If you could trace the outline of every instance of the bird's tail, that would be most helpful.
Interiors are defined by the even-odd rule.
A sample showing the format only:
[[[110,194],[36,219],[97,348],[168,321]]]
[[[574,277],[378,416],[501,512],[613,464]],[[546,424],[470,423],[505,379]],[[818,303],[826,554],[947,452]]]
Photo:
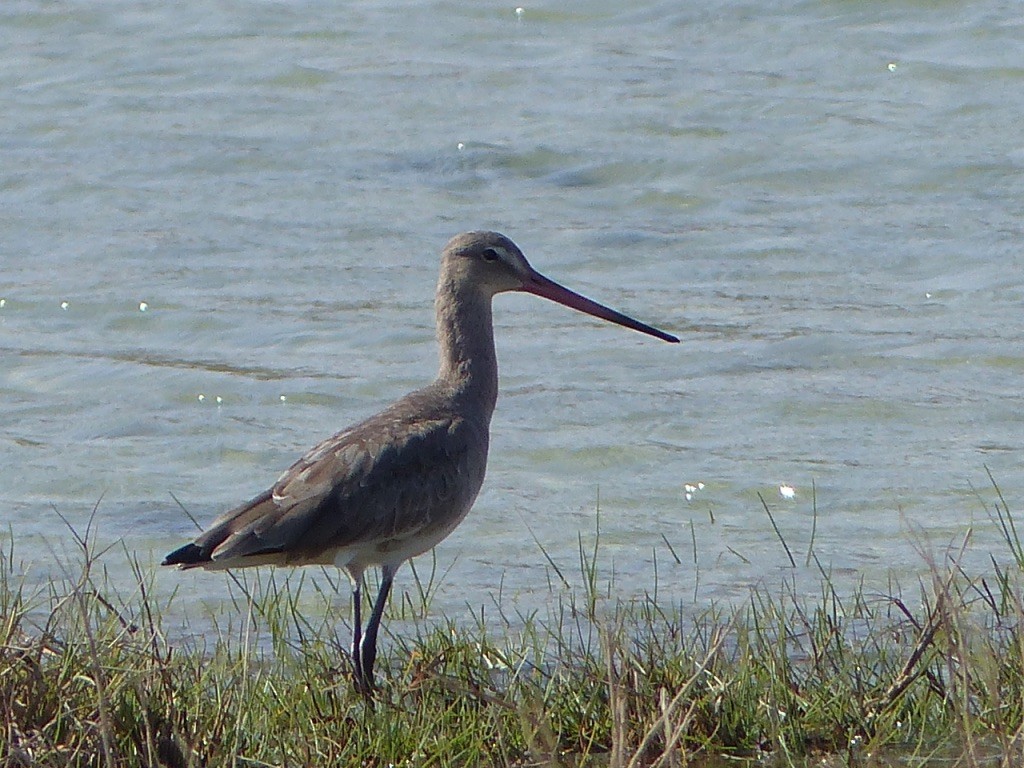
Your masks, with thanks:
[[[223,514],[211,526],[192,542],[181,547],[166,555],[161,565],[168,566],[176,565],[184,569],[199,567],[211,567],[214,552],[241,527],[251,522],[252,518],[258,518],[263,511],[261,507],[271,499],[271,491],[266,491],[248,502]]]

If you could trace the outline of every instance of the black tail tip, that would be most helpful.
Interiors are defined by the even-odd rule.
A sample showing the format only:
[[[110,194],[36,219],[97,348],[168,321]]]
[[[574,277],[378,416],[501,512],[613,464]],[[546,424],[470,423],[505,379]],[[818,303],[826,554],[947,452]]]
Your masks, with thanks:
[[[168,554],[160,564],[164,566],[177,565],[189,566],[211,561],[209,555],[194,543],[190,543]]]

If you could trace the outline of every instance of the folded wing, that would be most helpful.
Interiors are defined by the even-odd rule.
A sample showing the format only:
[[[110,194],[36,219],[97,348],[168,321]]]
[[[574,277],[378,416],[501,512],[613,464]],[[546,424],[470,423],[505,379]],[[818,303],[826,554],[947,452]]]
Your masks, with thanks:
[[[482,482],[486,456],[487,431],[443,410],[425,417],[423,409],[401,409],[398,404],[378,415],[320,443],[287,470],[270,490],[225,513],[192,543],[166,556],[165,565],[220,567],[329,561],[330,553],[351,545],[374,544],[384,550],[433,527],[454,527],[472,503]],[[418,412],[416,420],[403,418],[401,413]]]

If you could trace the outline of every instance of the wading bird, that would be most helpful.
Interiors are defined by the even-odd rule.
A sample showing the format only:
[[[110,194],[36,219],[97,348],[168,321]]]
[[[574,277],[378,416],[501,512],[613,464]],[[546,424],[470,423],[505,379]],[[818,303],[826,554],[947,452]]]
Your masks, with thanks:
[[[334,565],[346,571],[352,583],[354,634],[351,653],[355,688],[366,696],[372,692],[377,633],[395,573],[403,562],[434,547],[458,526],[470,509],[484,480],[491,418],[498,392],[498,375],[492,323],[492,297],[502,292],[523,291],[673,343],[677,338],[570,291],[535,271],[512,240],[500,234],[486,231],[458,234],[444,248],[436,297],[437,338],[440,348],[440,369],[436,381],[398,400],[381,412],[323,441],[290,467],[270,489],[219,517],[192,542],[168,554],[162,564],[218,570],[263,565]],[[364,632],[361,623],[361,592],[364,570],[378,565],[382,571],[380,587]]]

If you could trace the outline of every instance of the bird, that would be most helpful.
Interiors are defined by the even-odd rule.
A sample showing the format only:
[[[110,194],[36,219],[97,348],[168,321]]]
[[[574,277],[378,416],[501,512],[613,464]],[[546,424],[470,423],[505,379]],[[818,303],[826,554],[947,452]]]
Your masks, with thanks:
[[[514,291],[530,293],[674,344],[680,339],[573,292],[536,271],[510,238],[492,231],[474,231],[455,235],[443,248],[434,308],[441,365],[435,381],[402,397],[382,411],[322,441],[289,467],[269,489],[218,517],[192,541],[168,554],[161,565],[217,570],[259,566],[335,566],[345,571],[351,582],[353,630],[351,668],[354,688],[367,697],[373,694],[378,631],[397,569],[406,561],[435,547],[459,525],[471,508],[485,479],[490,423],[498,395],[498,372],[492,322],[492,300],[497,294]],[[381,568],[380,586],[364,631],[361,620],[363,574],[371,567]]]

